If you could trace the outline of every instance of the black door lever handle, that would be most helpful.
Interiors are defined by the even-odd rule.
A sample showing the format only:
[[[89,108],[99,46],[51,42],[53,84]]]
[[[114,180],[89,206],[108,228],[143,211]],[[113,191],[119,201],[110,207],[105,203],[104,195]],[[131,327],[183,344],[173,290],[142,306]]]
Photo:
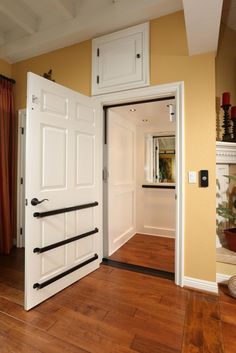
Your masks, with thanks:
[[[49,201],[49,199],[44,199],[40,201],[36,198],[33,198],[31,201],[31,205],[35,206],[39,204],[40,204],[45,201]]]

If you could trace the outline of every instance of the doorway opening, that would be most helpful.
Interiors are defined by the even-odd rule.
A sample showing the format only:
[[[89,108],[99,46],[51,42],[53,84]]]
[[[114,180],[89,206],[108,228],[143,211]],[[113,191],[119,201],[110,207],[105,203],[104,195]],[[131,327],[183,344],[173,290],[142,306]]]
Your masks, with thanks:
[[[184,166],[183,162],[184,160],[183,155],[184,147],[183,112],[183,84],[181,83],[167,85],[150,87],[142,89],[122,92],[113,95],[107,95],[103,97],[99,97],[97,103],[93,98],[93,102],[86,97],[79,95],[78,99],[84,100],[86,101],[81,103],[82,107],[81,109],[77,109],[77,112],[84,112],[88,113],[88,118],[86,114],[86,123],[94,129],[94,110],[96,107],[97,117],[99,121],[102,115],[99,113],[101,106],[105,106],[109,107],[113,105],[133,102],[133,104],[138,103],[137,101],[143,100],[142,101],[151,99],[155,100],[158,98],[166,98],[170,99],[170,97],[174,96],[176,101],[176,130],[175,157],[178,162],[176,165],[175,176],[176,180],[175,187],[177,197],[176,204],[176,235],[175,258],[175,283],[182,286],[183,264],[183,241],[184,237],[183,230],[184,221],[183,217],[184,213],[183,211],[184,199]],[[94,160],[98,160],[96,172],[98,183],[97,193],[93,200],[99,200],[99,205],[102,205],[102,198],[101,192],[102,188],[101,179],[101,158],[102,154],[100,150],[102,139],[101,122],[100,122],[98,128],[97,138],[94,140],[99,142],[98,148],[92,148],[94,139],[90,139],[91,133],[88,140],[88,133],[82,134],[82,142],[91,147],[90,150],[91,152],[95,151],[97,153],[96,158],[91,158],[87,164],[88,158],[84,159],[84,165],[88,167],[91,172],[93,172]],[[40,277],[35,273],[35,269],[31,266],[34,270],[32,273],[35,278],[30,278],[28,285],[29,293],[33,293],[35,302],[33,304],[29,303],[26,307],[27,310],[37,302],[38,303],[45,299],[39,297],[43,292],[35,290],[34,283],[40,286],[40,283],[45,284],[45,277],[44,282],[39,280]],[[47,204],[43,204],[41,210],[47,211],[47,207],[51,209],[61,209],[61,206],[65,206],[65,201],[63,198],[61,205],[50,204],[49,207]],[[96,248],[99,258],[103,251],[101,242],[103,237],[96,237]],[[44,93],[55,88],[55,90],[65,89],[56,85],[51,82],[43,81],[43,84],[47,85],[47,89]],[[30,257],[38,256],[31,251],[29,251],[35,248],[38,244],[29,243],[26,253],[26,256],[32,256]],[[31,200],[31,196],[38,195],[42,198],[52,199],[45,193],[49,190],[43,190],[44,194],[42,195],[38,192],[28,196],[27,199]],[[98,229],[102,231],[102,225],[100,219],[103,212],[99,211],[96,223],[94,225],[98,225]],[[25,219],[30,219],[32,222],[36,220],[32,216],[33,210],[30,205],[27,209],[30,216]],[[32,108],[39,109],[39,106],[33,101],[29,110],[32,114],[36,112]],[[33,152],[27,148],[28,153],[26,156],[27,162],[31,156],[36,156]],[[27,241],[31,243],[34,239],[30,236],[30,232],[25,233],[29,235],[26,238],[26,248],[27,246]],[[63,137],[64,135],[61,128],[55,131],[60,134],[61,138],[58,143],[60,143],[61,139],[65,142]],[[163,141],[155,140],[159,137],[157,135],[153,137],[153,144],[157,145]],[[52,161],[54,161],[50,154],[50,160],[47,165],[50,170],[52,169]],[[57,98],[54,103],[54,95],[50,94],[50,98],[56,107]],[[56,283],[60,282],[56,282],[61,275],[56,275],[52,280]],[[79,174],[80,178],[84,177],[84,172],[85,168],[81,168],[82,174]],[[57,156],[58,152],[55,147],[53,156]],[[56,91],[55,96],[64,96]],[[51,145],[50,134],[47,142]],[[32,79],[36,79],[36,75],[31,74]],[[84,198],[88,197],[88,192],[84,193]],[[83,119],[77,119],[82,120],[81,124],[85,125],[83,116]],[[91,186],[94,179],[89,179]],[[55,287],[54,295],[59,290]],[[48,130],[51,135],[51,125]],[[48,179],[51,175],[51,173],[47,173]],[[40,98],[40,91],[36,93]],[[84,106],[91,108],[84,110]],[[99,266],[99,262],[97,261],[95,266]],[[52,105],[50,100],[50,109],[52,109]],[[65,284],[61,284],[60,291],[64,285]],[[77,142],[81,142],[81,139],[77,139]],[[95,258],[89,257],[89,261]],[[37,78],[37,80],[42,80],[42,78]],[[63,179],[63,175],[58,175]],[[51,273],[55,269],[51,268]],[[161,179],[160,174],[157,178]],[[32,168],[30,168],[30,173],[32,172]],[[75,203],[77,202],[78,198],[77,196]],[[61,158],[57,161],[61,162]],[[52,182],[50,178],[48,182]],[[72,232],[71,236],[76,232]],[[62,235],[62,239],[64,239],[64,235]],[[91,243],[92,247],[95,243]],[[64,271],[63,275],[68,271]],[[60,111],[60,114],[65,113]],[[44,158],[48,157],[46,154]],[[60,116],[60,122],[61,120],[61,114]],[[165,137],[162,134],[161,137]],[[75,175],[72,172],[71,175]],[[34,178],[30,179],[34,181]],[[62,240],[62,241],[64,245],[64,240]],[[66,97],[67,92],[65,92]],[[91,142],[91,144],[87,144]]]
[[[174,279],[175,265],[175,221],[176,217],[175,172],[176,167],[175,152],[175,137],[176,133],[175,112],[175,96],[132,103],[128,103],[105,107],[105,124],[106,131],[104,145],[105,154],[104,163],[104,200],[107,212],[104,221],[104,227],[106,235],[104,241],[104,249],[105,261],[110,264],[119,265],[123,264],[133,269],[155,272],[159,275]]]
[[[17,154],[14,159],[11,160],[11,168],[17,170],[16,178],[17,186],[14,190],[14,208],[12,211],[16,216],[16,223],[11,234],[12,238],[12,245],[8,253],[4,252],[0,253],[0,294],[1,300],[7,303],[9,301],[23,306],[24,302],[24,259],[25,255],[24,242],[24,168],[25,159],[24,161],[25,154],[24,152],[25,144],[25,137],[24,133],[25,123],[25,110],[18,113],[18,121],[17,125],[18,129],[16,135]]]
[[[175,227],[172,229],[175,234],[174,259],[175,259],[174,274],[175,284],[183,287],[184,271],[184,182],[185,178],[184,149],[184,86],[183,82],[178,82],[169,84],[147,87],[141,89],[115,93],[99,97],[99,101],[102,105],[106,113],[104,120],[104,140],[108,139],[107,129],[108,115],[108,110],[124,106],[130,106],[163,100],[174,99],[175,103],[175,111],[169,109],[169,115],[175,113],[175,129],[170,130],[166,137],[171,137],[170,131],[175,130],[175,164],[175,185],[166,185],[167,187],[174,186],[175,189],[166,190],[173,192],[175,200]],[[109,221],[108,202],[104,202],[104,235],[103,252],[104,260],[108,259],[114,252],[126,242],[119,244],[119,236],[115,238],[116,244],[120,245],[109,253],[108,229]],[[105,143],[104,152],[104,178],[109,180],[109,171],[106,164],[109,159],[107,146]],[[152,196],[153,186],[151,185],[146,186],[144,181],[139,184],[142,193],[145,188]],[[109,199],[107,184],[104,188],[104,201]],[[113,204],[114,218],[118,212],[119,203]],[[153,140],[153,144],[158,144],[160,140],[154,140],[157,136],[152,136]],[[127,212],[122,212],[126,220],[128,217]],[[130,157],[128,153],[125,156],[126,163]],[[132,128],[125,134],[132,135]],[[121,169],[120,176],[124,175],[124,169]],[[126,233],[132,237],[132,227],[130,227],[131,234],[128,232]],[[126,186],[120,182],[120,188]],[[165,233],[166,239],[171,234]],[[126,263],[126,269],[131,267]],[[116,148],[116,152],[119,153],[119,149]],[[130,189],[133,183],[129,183]],[[162,186],[163,190],[165,186],[163,182]],[[134,223],[137,224],[137,216]],[[138,271],[139,265],[135,265]],[[129,140],[126,135],[126,141],[125,143]],[[126,210],[128,205],[128,201],[127,199]],[[164,137],[164,133],[159,137]],[[105,179],[104,184],[108,183]],[[157,239],[156,234],[153,236]],[[127,123],[126,119],[122,119]],[[148,231],[144,233],[152,233]],[[146,177],[149,175],[146,172]],[[118,179],[116,184],[119,184]],[[117,190],[119,185],[116,185]],[[135,210],[135,217],[137,213]],[[151,235],[143,234],[149,236]]]

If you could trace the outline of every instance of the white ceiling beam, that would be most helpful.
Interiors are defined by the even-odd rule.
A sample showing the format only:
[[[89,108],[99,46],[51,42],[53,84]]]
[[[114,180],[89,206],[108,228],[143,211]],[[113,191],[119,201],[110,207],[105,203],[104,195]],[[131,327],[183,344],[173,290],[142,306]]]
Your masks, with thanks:
[[[69,20],[76,16],[76,11],[74,2],[71,0],[51,0],[54,4],[56,8],[60,13],[66,20]]]
[[[71,45],[92,38],[124,28],[158,17],[158,13],[161,16],[182,9],[182,0],[165,0],[164,2],[167,6],[160,9],[160,4],[163,4],[163,0],[133,0],[117,2],[114,7],[112,1],[106,11],[101,5],[100,1],[88,0],[83,0],[79,5],[79,12],[77,16],[58,25],[53,26],[44,30],[39,31],[27,37],[7,42],[0,47],[0,57],[4,59],[10,63],[14,63],[28,58]]]
[[[191,55],[201,54],[209,52],[216,52],[217,50],[221,17],[222,10],[223,0],[183,0],[184,14],[185,18],[185,22],[187,34],[189,53]]]
[[[13,21],[20,27],[24,29],[28,34],[32,34],[36,32],[37,28],[37,21],[35,17],[33,15],[28,9],[28,8],[23,5],[23,3],[18,0],[17,1],[11,0],[1,0],[0,3],[0,12],[4,14]]]

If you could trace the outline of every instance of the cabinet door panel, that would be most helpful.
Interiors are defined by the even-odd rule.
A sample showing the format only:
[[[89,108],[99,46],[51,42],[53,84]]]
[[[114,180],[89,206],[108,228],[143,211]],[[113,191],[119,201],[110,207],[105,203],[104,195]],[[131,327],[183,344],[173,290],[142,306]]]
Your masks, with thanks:
[[[148,23],[136,26],[108,35],[98,38],[93,41],[93,94],[106,93],[144,86],[149,84],[149,50]]]

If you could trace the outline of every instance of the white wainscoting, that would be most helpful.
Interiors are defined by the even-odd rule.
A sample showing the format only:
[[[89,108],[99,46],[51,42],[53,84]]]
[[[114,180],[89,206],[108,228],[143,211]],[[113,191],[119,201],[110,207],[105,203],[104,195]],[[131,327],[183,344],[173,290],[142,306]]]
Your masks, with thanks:
[[[108,164],[107,164],[109,176],[108,181],[108,235],[108,254],[109,256],[122,246],[126,242],[136,233],[136,177],[135,173],[136,159],[136,129],[134,123],[126,119],[114,110],[109,108],[108,115],[108,142]]]

